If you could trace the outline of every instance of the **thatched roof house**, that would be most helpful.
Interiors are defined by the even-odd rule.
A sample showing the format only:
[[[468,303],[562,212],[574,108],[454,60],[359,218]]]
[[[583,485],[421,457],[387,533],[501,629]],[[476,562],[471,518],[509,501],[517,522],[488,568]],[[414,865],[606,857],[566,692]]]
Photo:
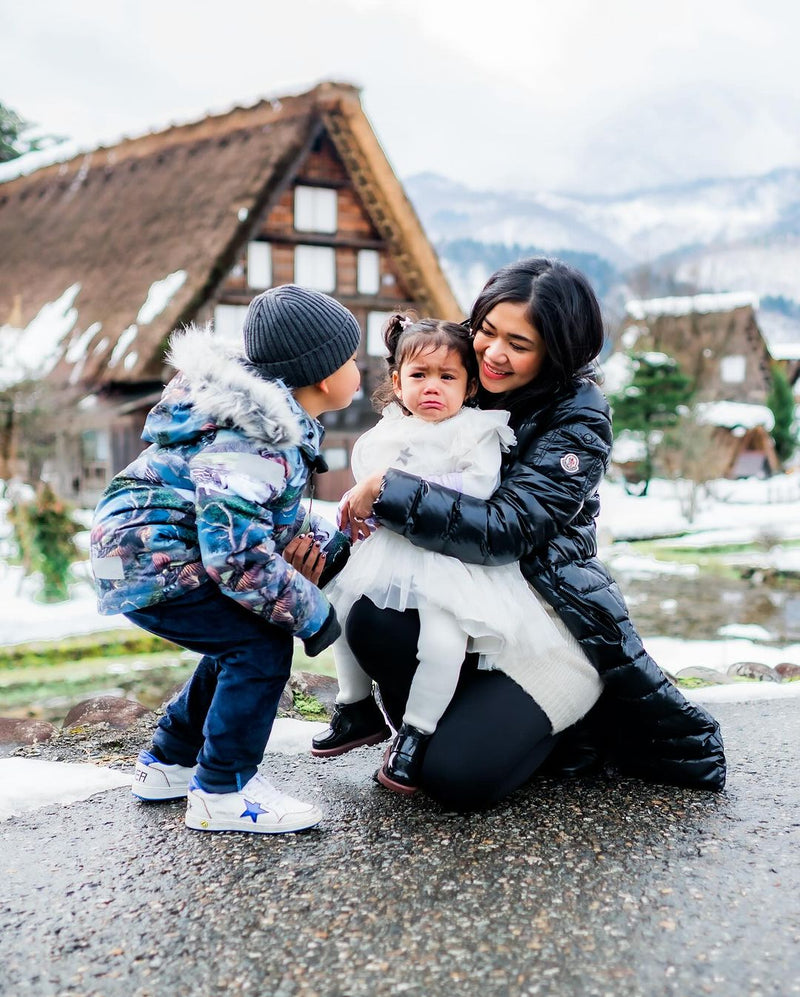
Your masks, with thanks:
[[[214,321],[218,331],[236,332],[248,301],[263,288],[293,281],[330,292],[355,312],[365,332],[361,356],[367,394],[382,362],[376,332],[385,313],[402,307],[457,320],[462,315],[432,248],[361,107],[358,89],[346,84],[323,83],[306,93],[272,100],[100,148],[0,183],[0,390],[25,378],[47,383],[49,396],[58,399],[60,415],[49,471],[62,493],[90,502],[107,478],[139,450],[138,431],[153,397],[170,374],[162,359],[170,331],[190,321]],[[367,398],[331,422],[328,437],[332,467],[341,473],[327,476],[331,493],[342,491],[351,441],[373,418]]]
[[[688,377],[701,400],[723,400],[764,404],[771,382],[771,355],[756,318],[758,299],[753,295],[737,293],[715,293],[690,296],[630,301],[626,305],[627,314],[619,341],[623,349],[641,352],[653,350],[663,352],[677,361],[683,374]]]
[[[690,296],[628,301],[617,352],[604,365],[612,383],[626,376],[625,354],[658,351],[674,358],[693,386],[698,407],[698,432],[694,441],[704,476],[729,478],[770,476],[781,468],[770,433],[775,418],[765,404],[771,386],[773,357],[758,322],[759,299],[751,294],[722,292]],[[637,480],[640,460],[623,446],[616,446],[613,459],[629,480]],[[659,454],[663,472],[680,477],[677,457],[666,453]],[[692,461],[692,447],[687,446],[680,456],[684,463]]]

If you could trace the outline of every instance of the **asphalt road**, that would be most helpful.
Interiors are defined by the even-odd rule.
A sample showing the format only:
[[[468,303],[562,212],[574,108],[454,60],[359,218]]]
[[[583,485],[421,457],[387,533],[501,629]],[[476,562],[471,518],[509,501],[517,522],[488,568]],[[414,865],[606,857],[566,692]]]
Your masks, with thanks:
[[[324,803],[328,817],[318,829],[292,836],[196,833],[183,828],[183,804],[143,805],[123,789],[0,824],[0,994],[103,996],[250,994],[289,997],[578,995],[720,997],[800,994],[800,779],[797,700],[716,706],[731,761],[728,790],[716,795],[626,781],[536,781],[490,812],[465,816],[444,811],[423,797],[407,800],[389,794],[370,781],[382,749],[363,749],[327,763],[304,755],[274,758],[275,780]]]

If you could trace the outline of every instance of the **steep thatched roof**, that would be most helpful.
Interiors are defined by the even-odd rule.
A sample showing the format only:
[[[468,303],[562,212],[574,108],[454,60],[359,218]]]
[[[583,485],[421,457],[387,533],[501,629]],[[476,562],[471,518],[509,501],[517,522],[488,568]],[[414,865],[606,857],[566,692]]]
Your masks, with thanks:
[[[161,378],[164,341],[174,328],[192,319],[225,277],[239,249],[283,191],[320,131],[326,129],[349,171],[375,227],[388,242],[406,285],[432,313],[452,318],[461,314],[433,251],[362,110],[357,88],[344,84],[322,83],[307,93],[270,100],[96,150],[0,184],[0,345],[7,345],[13,336],[38,335],[46,306],[55,304],[60,323],[47,369],[52,382],[90,386],[134,384]]]

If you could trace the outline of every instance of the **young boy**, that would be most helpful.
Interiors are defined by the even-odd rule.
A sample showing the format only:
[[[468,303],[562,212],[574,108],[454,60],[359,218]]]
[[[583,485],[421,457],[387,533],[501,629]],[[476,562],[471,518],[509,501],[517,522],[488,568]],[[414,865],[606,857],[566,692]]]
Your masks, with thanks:
[[[309,655],[317,655],[341,634],[335,612],[322,592],[281,557],[288,542],[301,530],[310,531],[300,499],[311,470],[326,470],[319,453],[323,430],[317,416],[349,405],[361,381],[355,358],[361,331],[352,313],[327,295],[290,284],[266,291],[252,301],[245,320],[243,350],[216,338],[212,332],[191,327],[172,338],[169,362],[179,370],[147,418],[142,438],[152,445],[111,481],[97,508],[91,538],[91,554],[101,614],[122,613],[140,627],[203,655],[192,677],[168,705],[148,751],[139,753],[131,791],[144,801],[188,797],[186,826],[200,830],[238,830],[262,833],[292,832],[316,825],[322,818],[320,809],[279,792],[258,770],[290,669],[294,636],[301,638]]]

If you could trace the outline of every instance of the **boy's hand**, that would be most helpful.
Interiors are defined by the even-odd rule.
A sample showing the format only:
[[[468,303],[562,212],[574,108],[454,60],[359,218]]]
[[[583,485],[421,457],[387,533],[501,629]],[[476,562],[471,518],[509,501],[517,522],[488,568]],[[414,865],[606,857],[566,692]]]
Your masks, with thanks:
[[[285,560],[313,584],[318,585],[328,557],[311,534],[299,534],[290,541],[283,550],[282,555]]]

